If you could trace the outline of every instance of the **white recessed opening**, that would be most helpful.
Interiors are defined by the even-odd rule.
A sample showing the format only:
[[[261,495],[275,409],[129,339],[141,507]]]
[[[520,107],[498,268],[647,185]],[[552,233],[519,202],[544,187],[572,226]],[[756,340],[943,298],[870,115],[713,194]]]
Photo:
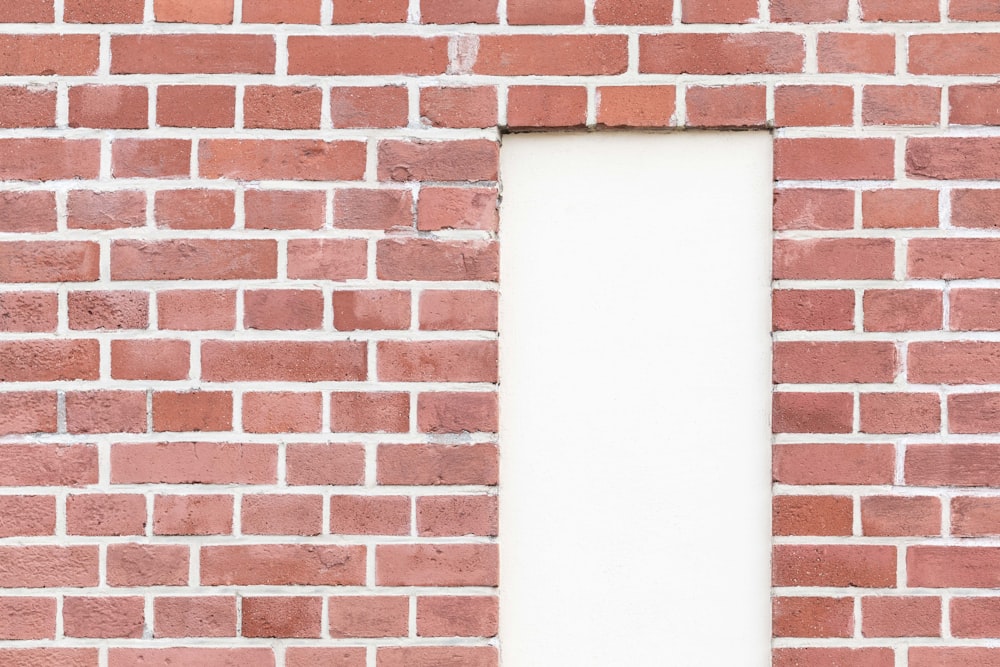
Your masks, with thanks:
[[[569,666],[573,667],[735,665],[761,667],[770,664],[770,304],[771,136],[766,133],[671,133],[530,134],[505,136],[501,153],[503,200],[501,215],[501,653],[503,667]]]

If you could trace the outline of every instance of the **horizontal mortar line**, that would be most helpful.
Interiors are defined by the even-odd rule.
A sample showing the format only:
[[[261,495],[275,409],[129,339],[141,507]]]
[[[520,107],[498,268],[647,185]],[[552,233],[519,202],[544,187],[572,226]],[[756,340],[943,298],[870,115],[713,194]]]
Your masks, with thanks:
[[[791,289],[827,290],[834,289],[854,290],[859,289],[929,289],[942,290],[946,287],[1000,287],[1000,279],[979,279],[957,280],[929,279],[916,279],[912,278],[900,280],[888,279],[810,279],[803,278],[799,279],[777,279],[772,282],[773,290]]]
[[[361,485],[296,485],[282,486],[271,484],[234,483],[230,484],[175,484],[153,483],[146,484],[129,483],[123,484],[76,486],[0,486],[0,496],[40,495],[53,496],[60,494],[72,495],[133,494],[153,493],[159,495],[194,497],[206,495],[224,495],[238,492],[243,494],[284,495],[362,496],[369,497],[396,496],[433,497],[497,496],[499,487],[479,485],[422,486],[406,485],[395,486],[381,485],[368,487]],[[214,537],[211,535],[191,535],[169,536],[164,537],[200,539]]]
[[[397,227],[391,231],[338,228],[267,230],[238,228],[212,229],[174,229],[151,226],[143,226],[108,230],[95,230],[75,229],[63,231],[39,232],[0,232],[0,241],[87,241],[98,240],[150,242],[158,241],[211,240],[229,241],[270,240],[308,240],[312,241],[335,240],[364,240],[368,241],[420,239],[438,241],[490,241],[496,239],[497,234],[484,230],[447,230],[428,232],[415,230],[408,226],[401,233]]]
[[[234,140],[265,140],[276,141],[311,140],[357,142],[409,139],[425,141],[435,139],[442,141],[483,140],[496,141],[497,135],[496,130],[459,128],[449,129],[406,127],[392,130],[356,129],[345,128],[340,129],[290,130],[216,128],[191,128],[159,127],[139,129],[113,129],[48,127],[44,128],[21,128],[0,130],[0,140],[11,139],[52,138],[63,140],[109,139],[113,141],[133,139]]]
[[[226,178],[192,178],[188,175],[178,178],[150,179],[133,178],[83,179],[65,179],[45,181],[6,180],[0,182],[0,191],[49,190],[63,191],[82,190],[162,190],[191,188],[214,189],[266,189],[281,190],[378,189],[385,184],[390,189],[403,184],[395,181],[303,181],[272,179],[258,180],[237,180]],[[420,186],[473,187],[494,188],[498,187],[498,181],[408,181],[408,187]]]
[[[885,332],[858,332],[846,331],[785,331],[772,333],[775,342],[894,342],[902,344],[918,342],[1000,342],[1000,332],[956,331],[935,330],[929,331]],[[910,380],[910,384],[917,384]]]
[[[773,586],[772,593],[776,596],[803,597],[811,596],[832,597],[854,597],[908,595],[921,596],[941,596],[996,597],[998,593],[997,589],[952,587],[944,588],[904,587],[859,588],[855,587],[831,587],[809,586],[794,587],[784,586]]]
[[[933,180],[901,178],[903,179],[869,180],[789,180],[775,181],[774,186],[775,192],[806,189],[815,190],[861,190],[888,189],[928,189],[946,191],[957,189],[979,189],[986,190],[1000,188],[1000,180]]]
[[[925,487],[903,487],[888,485],[876,486],[860,485],[856,486],[830,485],[825,486],[815,485],[808,486],[780,484],[776,483],[772,485],[772,497],[820,498],[835,495],[842,495],[857,496],[861,498],[878,497],[889,495],[896,497],[924,497],[928,495],[941,498],[946,501],[953,495],[949,488],[936,487],[929,489]],[[994,491],[994,495],[1000,496],[1000,491]],[[825,535],[818,538],[825,539]],[[845,535],[839,537],[850,537]]]
[[[231,432],[209,432],[187,433],[158,432],[150,433],[68,434],[54,434],[43,436],[37,434],[0,436],[0,446],[29,444],[42,445],[91,445],[100,444],[123,445],[158,444],[164,445],[195,442],[201,444],[237,444],[251,446],[276,445],[280,442],[296,445],[318,444],[331,445],[449,445],[496,444],[497,434],[484,432],[454,434],[449,438],[447,434],[415,433],[344,434],[336,432],[255,434]]]
[[[995,647],[1000,646],[1000,641],[981,640],[962,640],[950,638],[930,637],[919,637],[857,638],[853,637],[841,638],[792,638],[774,637],[772,641],[772,646],[779,649],[792,648],[886,648],[902,650],[911,647],[953,647],[957,646],[978,647]]]
[[[314,329],[306,330],[262,330],[211,331],[124,329],[111,331],[90,331],[74,330],[72,335],[53,336],[51,332],[41,333],[0,333],[0,341],[23,341],[118,340],[167,340],[249,342],[286,342],[290,343],[313,342],[454,342],[493,341],[498,339],[497,333],[489,331],[446,331],[409,329],[391,330],[349,331]],[[280,286],[269,286],[265,291],[270,291]]]
[[[860,139],[893,138],[909,139],[928,138],[957,139],[964,138],[997,138],[1000,134],[1000,126],[981,126],[949,125],[946,129],[936,125],[923,125],[917,126],[904,125],[900,126],[828,127],[785,127],[774,130],[778,139],[810,139],[831,138]]]
[[[786,546],[813,546],[817,545],[858,546],[895,546],[902,547],[925,546],[948,547],[963,546],[979,546],[1000,547],[1000,541],[996,538],[976,538],[944,536],[828,536],[773,536],[771,544]]]
[[[161,545],[171,545],[191,547],[240,546],[308,545],[323,546],[425,545],[478,545],[497,544],[497,539],[493,537],[467,536],[451,537],[409,536],[330,534],[304,536],[291,534],[277,535],[244,534],[240,535],[217,535],[192,537],[187,539],[183,536],[85,536],[71,535],[0,538],[0,547],[59,546]]]
[[[869,445],[882,444],[894,444],[901,447],[931,445],[993,445],[1000,444],[1000,434],[949,434],[931,433],[922,435],[874,434],[825,434],[789,433],[775,435],[775,445],[790,445],[811,444],[828,445],[861,444]]]
[[[27,382],[0,382],[0,392],[18,392],[26,390],[39,390],[43,384],[47,391],[85,391],[105,389],[116,389],[138,391],[182,391],[195,389],[244,392],[265,391],[331,391],[376,392],[381,391],[416,392],[470,392],[483,391],[492,392],[498,390],[498,384],[486,382],[454,382],[436,381],[428,382],[410,381],[344,380],[286,381],[261,379],[257,380],[170,380],[125,380],[112,378],[108,380],[70,380]]]
[[[435,291],[474,291],[495,292],[500,289],[497,282],[444,280],[440,281],[408,281],[374,280],[366,278],[341,280],[304,278],[300,279],[262,279],[204,280],[181,279],[171,280],[133,280],[85,281],[71,283],[61,282],[4,283],[0,292],[55,291],[72,285],[75,291],[112,290],[181,291],[252,289],[286,286],[300,288],[312,285],[330,288],[359,288]],[[219,333],[233,333],[225,330],[197,330],[212,337]],[[87,338],[86,332],[80,331],[74,337]]]
[[[414,595],[419,596],[448,596],[457,594],[481,597],[496,597],[497,587],[471,586],[350,586],[299,584],[280,585],[228,585],[168,586],[159,585],[111,587],[106,585],[97,587],[57,587],[41,589],[35,588],[0,588],[0,596],[29,597],[52,595],[79,596],[98,592],[108,594],[110,598],[146,594],[157,597],[197,597],[209,592],[215,595],[236,595],[248,590],[254,595],[281,595],[293,588],[296,595],[318,595],[336,597],[344,597],[361,594],[376,596]]]
[[[955,238],[966,239],[987,239],[1000,240],[1000,229],[963,228],[955,227],[944,228],[938,227],[924,227],[922,228],[873,228],[832,230],[778,230],[773,233],[774,238],[780,240],[850,239],[882,239],[905,240],[928,238],[938,239],[942,238],[951,239]]]
[[[930,383],[926,384],[909,382],[903,383],[781,383],[773,385],[774,392],[888,392],[893,393],[924,392],[952,394],[957,393],[986,393],[1000,389],[1000,384],[996,383],[943,385]],[[926,437],[927,434],[920,433],[912,434],[903,433],[898,435],[909,437]],[[870,437],[879,437],[876,433]],[[947,392],[942,391],[947,388]]]
[[[328,638],[324,637],[308,638],[257,638],[234,634],[232,636],[218,637],[177,637],[122,639],[82,638],[61,637],[54,640],[0,640],[0,648],[28,649],[51,648],[93,648],[122,649],[213,648],[230,650],[246,648],[270,648],[278,652],[284,647],[386,648],[407,647],[477,647],[496,646],[495,639],[487,637],[429,637],[411,636],[376,638]],[[234,646],[234,640],[238,640],[239,644]]]

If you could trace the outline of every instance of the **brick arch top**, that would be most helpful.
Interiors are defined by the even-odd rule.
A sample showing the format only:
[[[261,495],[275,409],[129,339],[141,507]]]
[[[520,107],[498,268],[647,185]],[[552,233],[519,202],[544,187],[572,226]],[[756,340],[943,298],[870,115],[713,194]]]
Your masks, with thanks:
[[[768,129],[774,133],[774,665],[1000,665],[997,566],[1000,561],[1000,316],[1000,222],[1000,8],[979,0],[139,0],[21,0],[0,5],[0,618],[0,663],[124,667],[131,664],[415,666],[497,664],[497,459],[496,345],[498,142],[501,131],[598,127]]]

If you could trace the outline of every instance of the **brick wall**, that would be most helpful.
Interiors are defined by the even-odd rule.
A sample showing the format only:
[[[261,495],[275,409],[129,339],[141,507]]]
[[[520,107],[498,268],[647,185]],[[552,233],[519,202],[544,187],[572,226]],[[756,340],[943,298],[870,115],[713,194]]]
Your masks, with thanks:
[[[18,0],[0,4],[0,659],[4,665],[141,665],[406,667],[496,665],[496,349],[498,128],[772,128],[775,136],[774,357],[774,662],[775,666],[952,667],[1000,665],[1000,542],[1000,283],[1000,135],[1000,8],[977,0],[676,0],[300,0]]]

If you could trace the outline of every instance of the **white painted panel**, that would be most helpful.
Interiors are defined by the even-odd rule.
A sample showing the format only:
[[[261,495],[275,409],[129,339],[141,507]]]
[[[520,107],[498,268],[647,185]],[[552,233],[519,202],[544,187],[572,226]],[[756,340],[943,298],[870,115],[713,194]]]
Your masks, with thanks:
[[[503,667],[718,666],[762,667],[769,664],[770,620],[770,284],[771,140],[767,133],[688,133],[521,134],[505,137],[502,150],[501,273],[501,651]]]

